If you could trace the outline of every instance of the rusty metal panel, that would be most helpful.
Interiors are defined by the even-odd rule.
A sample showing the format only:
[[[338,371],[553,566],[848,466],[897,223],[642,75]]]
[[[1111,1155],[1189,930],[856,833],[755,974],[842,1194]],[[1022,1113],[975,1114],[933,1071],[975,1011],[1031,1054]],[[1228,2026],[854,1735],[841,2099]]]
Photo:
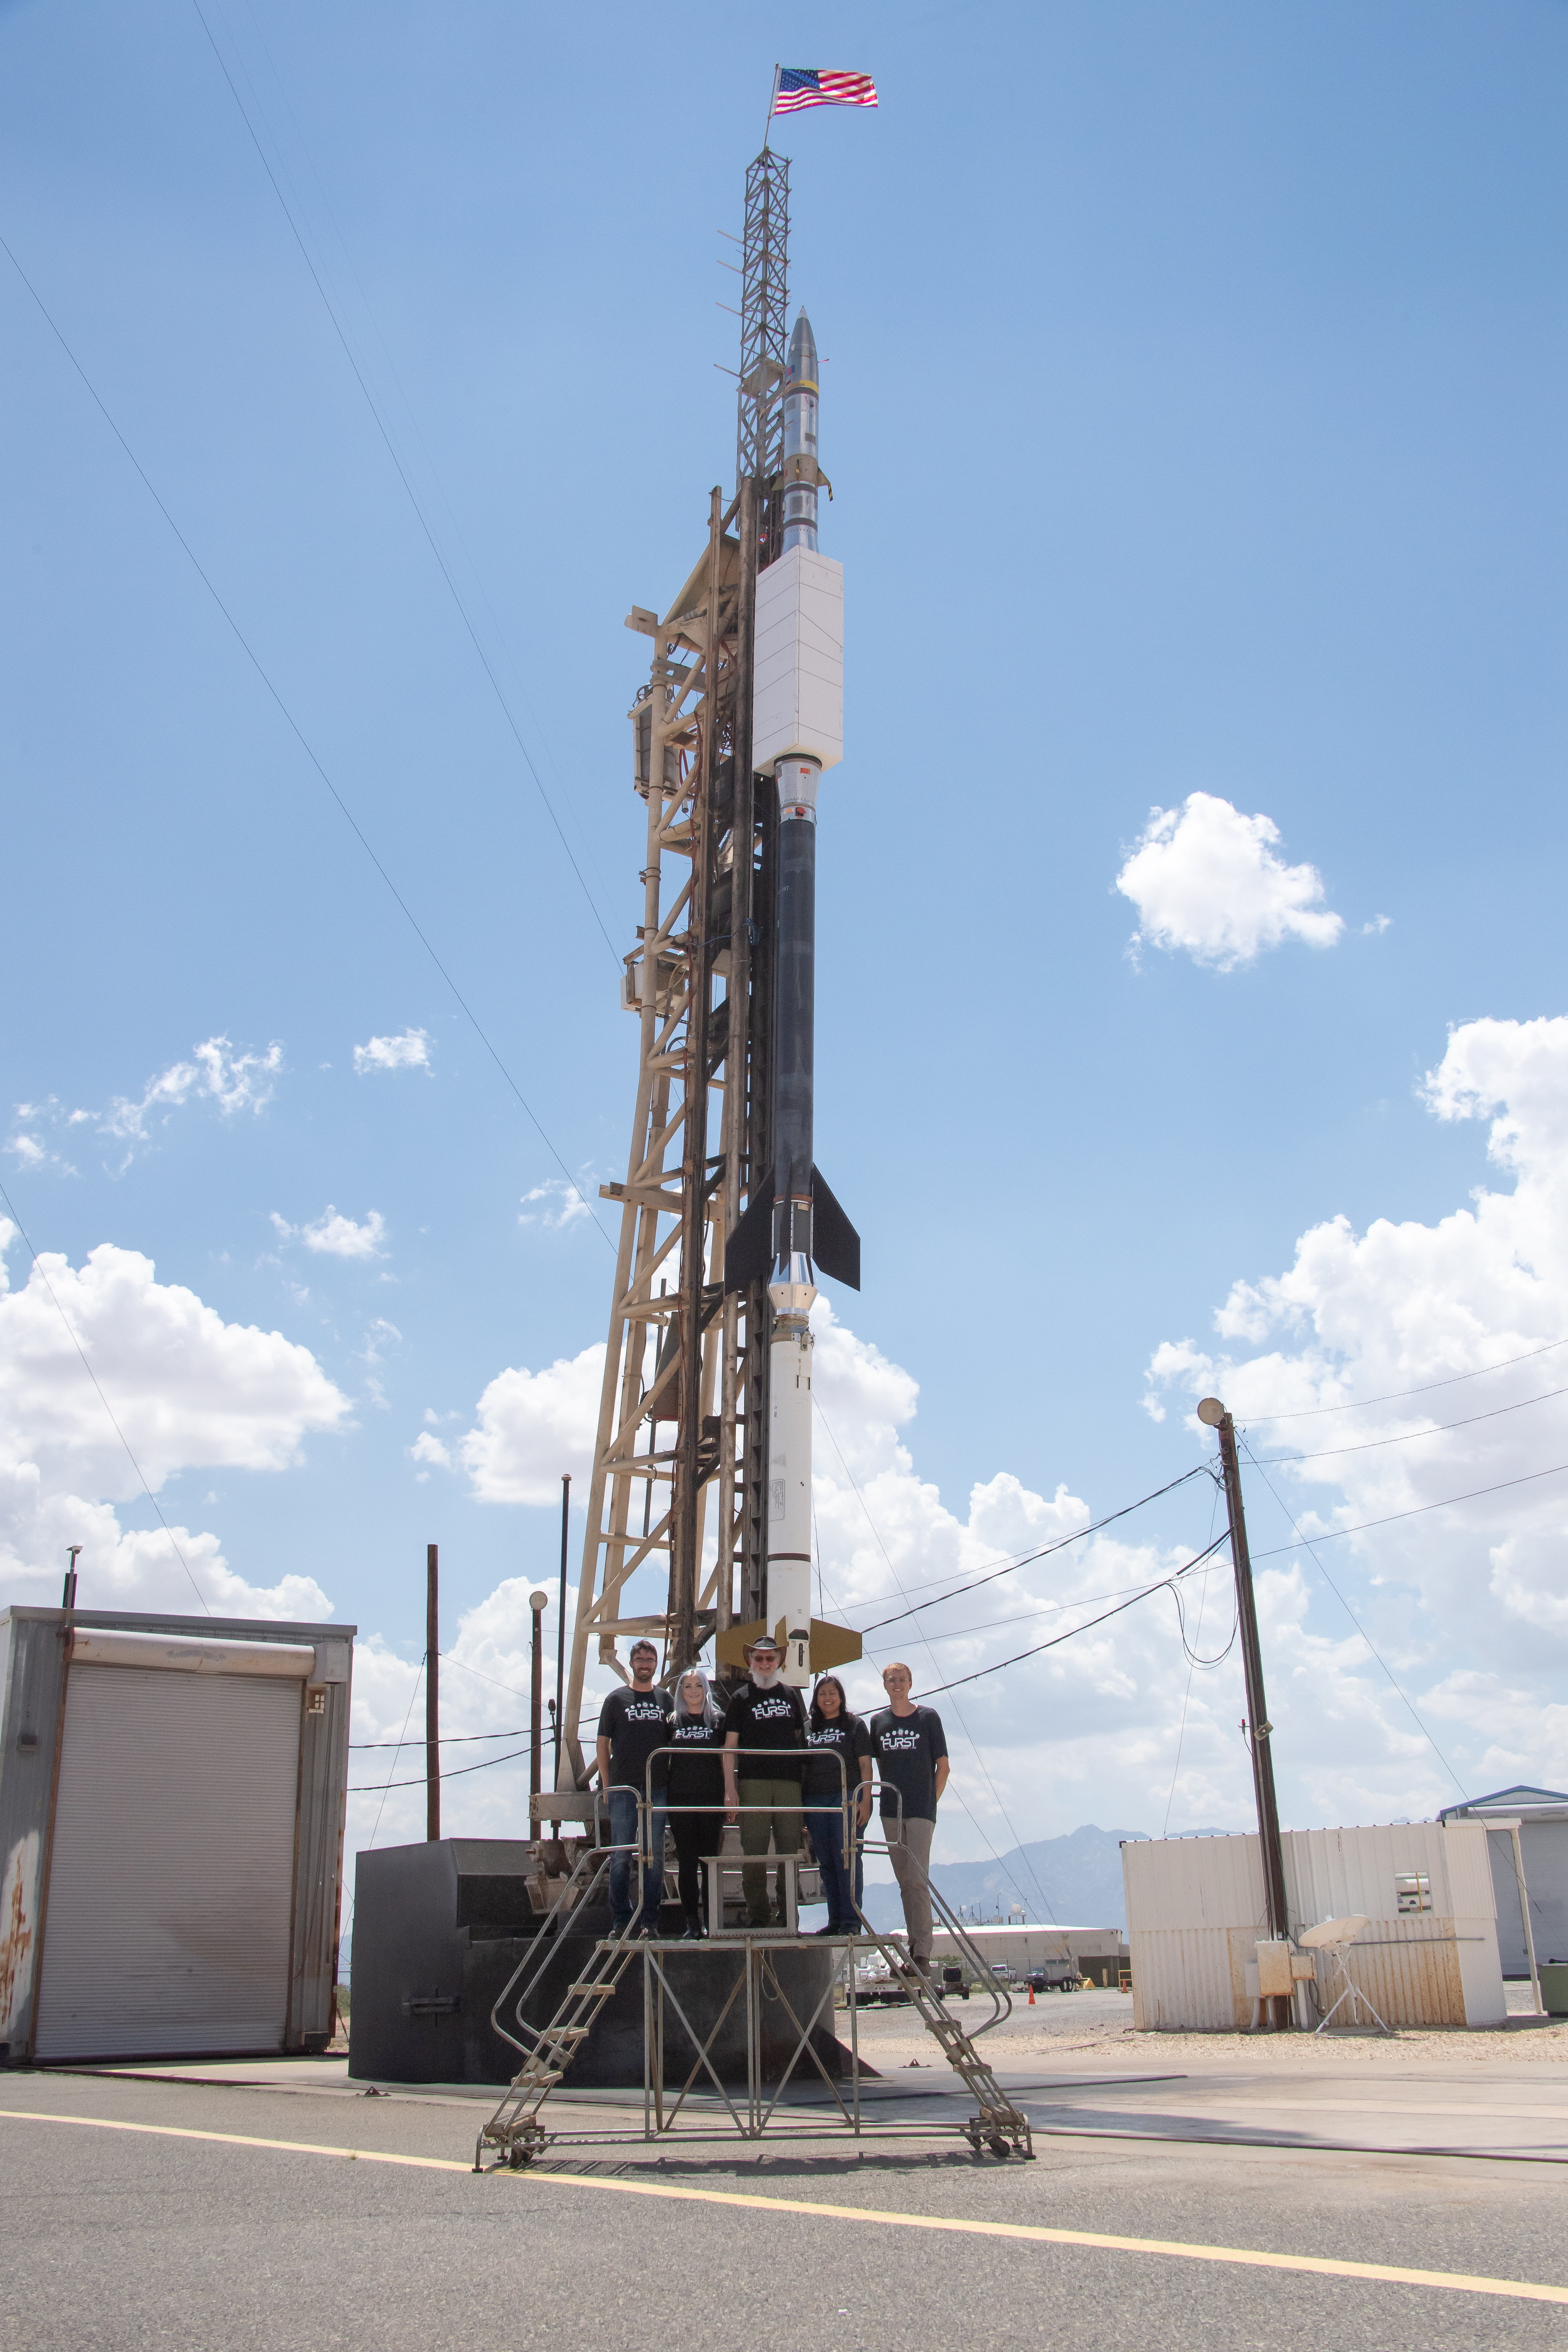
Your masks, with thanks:
[[[345,1827],[353,1647],[352,1632],[316,1630],[314,1682],[307,1687],[301,1730],[299,1827],[296,1858],[287,2048],[325,2046],[335,2023],[338,1956],[341,1929],[342,1854]]]
[[[63,1663],[60,1612],[16,1610],[6,1613],[3,1679],[0,1683],[0,2063],[25,2058],[30,2049],[34,2011],[34,1990],[45,1888],[45,1861]]]

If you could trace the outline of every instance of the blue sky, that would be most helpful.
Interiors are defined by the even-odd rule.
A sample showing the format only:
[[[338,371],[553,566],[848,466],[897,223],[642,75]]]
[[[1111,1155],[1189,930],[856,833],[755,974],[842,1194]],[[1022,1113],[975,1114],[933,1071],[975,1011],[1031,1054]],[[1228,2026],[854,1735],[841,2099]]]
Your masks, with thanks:
[[[1159,1486],[1199,1458],[1193,1397],[1227,1373],[1260,1416],[1426,1385],[1521,1409],[1518,1475],[1566,1460],[1552,1360],[1485,1371],[1568,1334],[1568,1226],[1555,1189],[1568,1129],[1561,953],[1566,15],[1559,5],[837,8],[790,16],[791,57],[878,76],[877,113],[797,117],[775,141],[793,159],[792,287],[812,310],[824,371],[825,545],[847,566],[848,752],[825,788],[820,846],[818,1157],[866,1240],[866,1288],[836,1300],[830,1409],[865,1496],[822,1490],[824,1579],[867,1623],[892,1576],[1017,1549]],[[439,1540],[449,1618],[489,1627],[490,1683],[452,1704],[510,1706],[508,1580],[552,1571],[557,1528],[547,1505],[489,1500],[458,1449],[509,1368],[536,1375],[602,1341],[610,1252],[538,1189],[623,1175],[636,1050],[616,968],[638,918],[639,805],[630,790],[626,713],[643,642],[621,627],[684,578],[732,461],[733,279],[718,268],[756,145],[780,30],[757,12],[193,5],[0,9],[0,232],[525,1100],[525,1114],[232,633],[13,266],[0,257],[10,489],[5,519],[5,1187],[35,1247],[77,1269],[95,1248],[141,1255],[90,1296],[59,1277],[168,1517],[256,1593],[304,1577],[363,1631],[364,1720],[396,1730],[422,1643],[424,1544]],[[1548,1482],[1416,1521],[1415,1532],[1334,1539],[1345,1591],[1471,1788],[1568,1770],[1560,1565],[1567,1501]],[[963,1852],[1115,1811],[1125,1827],[1245,1820],[1227,1667],[1193,1681],[1163,1598],[1121,1624],[1144,1628],[981,1684],[966,1703],[991,1778],[972,1765]],[[16,1335],[2,1599],[54,1598],[67,1520],[93,1535],[82,1559],[144,1606],[180,1606],[180,1574],[35,1286]],[[1309,1561],[1274,1561],[1264,1618],[1298,1735],[1277,1768],[1300,1823],[1424,1811],[1455,1793]],[[1196,1486],[1016,1599],[1105,1591],[1206,1542],[1212,1496]],[[1400,1508],[1488,1485],[1498,1464],[1473,1430],[1399,1456],[1425,1468]],[[1351,1528],[1387,1503],[1332,1465],[1292,1506]],[[363,376],[513,717],[489,681],[345,352]],[[916,1660],[925,1684],[1006,1653],[950,1612],[951,1643]],[[354,1047],[423,1033],[425,1059],[356,1070]],[[1300,1272],[1297,1244],[1342,1216],[1352,1239]],[[234,77],[342,340],[230,89]]]

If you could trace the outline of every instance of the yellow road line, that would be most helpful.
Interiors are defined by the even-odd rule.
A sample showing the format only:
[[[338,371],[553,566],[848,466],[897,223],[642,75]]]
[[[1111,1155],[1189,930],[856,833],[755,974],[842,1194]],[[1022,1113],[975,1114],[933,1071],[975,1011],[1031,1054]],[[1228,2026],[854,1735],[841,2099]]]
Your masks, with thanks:
[[[981,2237],[1163,2256],[1378,2283],[1405,2284],[1568,2305],[1568,2287],[1410,2267],[1026,2224],[931,2216],[862,2207],[533,2168],[513,2179],[699,2204]],[[0,2109],[0,2120],[26,2120],[469,2175],[471,2166],[457,2160],[88,2116]]]

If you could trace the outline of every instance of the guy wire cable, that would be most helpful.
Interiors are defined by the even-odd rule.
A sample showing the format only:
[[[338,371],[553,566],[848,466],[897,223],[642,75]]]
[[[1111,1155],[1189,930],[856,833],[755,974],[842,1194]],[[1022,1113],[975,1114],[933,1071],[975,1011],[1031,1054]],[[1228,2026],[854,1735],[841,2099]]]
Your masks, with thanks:
[[[397,1743],[399,1748],[410,1744],[406,1739],[407,1725],[412,1717],[415,1701],[424,1680],[428,1659],[428,1651],[422,1654],[411,1692],[404,1728],[404,1738]],[[378,1788],[382,1798],[369,1843],[370,1847],[374,1848],[384,1808],[384,1797],[393,1785],[410,1785],[405,1783],[390,1783],[384,1785],[378,1784],[347,1790],[345,1793],[375,1793]]]
[[[189,543],[4,236],[0,234],[0,245],[100,414],[104,418],[251,666],[465,1016],[607,1246],[615,1253],[616,1245],[502,1059],[396,886]]]
[[[621,961],[559,820],[448,567],[282,191],[199,1],[192,0],[195,10],[346,357],[491,687],[617,969]]]

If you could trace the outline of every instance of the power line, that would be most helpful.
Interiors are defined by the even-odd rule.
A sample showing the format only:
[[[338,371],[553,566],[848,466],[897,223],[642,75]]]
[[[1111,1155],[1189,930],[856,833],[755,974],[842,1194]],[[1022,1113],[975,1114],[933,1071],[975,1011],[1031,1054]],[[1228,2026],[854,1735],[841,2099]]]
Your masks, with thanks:
[[[1205,1462],[1149,1495],[1117,1510],[1051,1545],[1008,1561],[1005,1566],[961,1584],[935,1599],[917,1603],[863,1630],[869,1633],[973,1591],[1005,1575],[1054,1555],[1173,1491],[1199,1475],[1214,1475]]]
[[[1250,1447],[1246,1446],[1248,1458],[1258,1471],[1263,1482],[1291,1526],[1301,1547],[1306,1549],[1381,1668],[1462,1796],[1468,1801],[1468,1792],[1425,1724],[1415,1706],[1372,1641],[1352,1607],[1317,1556],[1312,1541],[1302,1535],[1289,1509],[1268,1479]],[[1254,1557],[1272,1556],[1262,1554]]]
[[[411,1691],[404,1728],[404,1736],[397,1744],[399,1748],[407,1744],[406,1734],[408,1722],[411,1718],[415,1702],[425,1675],[428,1653],[424,1653]],[[382,1803],[378,1810],[369,1843],[374,1847],[384,1809],[384,1797],[393,1785],[405,1786],[410,1783],[389,1783],[380,1787]],[[374,1793],[375,1786],[345,1790],[345,1793]]]
[[[437,1745],[462,1744],[517,1738],[530,1738],[531,1734],[526,1727],[489,1733],[470,1735],[441,1735]],[[349,1746],[351,1751],[368,1751],[374,1749],[396,1748],[405,1743],[378,1741],[351,1742]]]
[[[1351,1527],[1327,1530],[1310,1539],[1311,1543],[1324,1543],[1435,1510],[1452,1507],[1461,1503],[1568,1471],[1567,1464],[1529,1474],[1454,1497],[1417,1507]],[[1294,1549],[1295,1546],[1283,1546],[1252,1555],[1256,1559],[1281,1556]],[[1262,1472],[1262,1466],[1248,1448],[1248,1456]],[[1299,1539],[1306,1544],[1309,1539],[1303,1537]]]
[[[1017,1623],[1034,1622],[1042,1614],[1054,1614],[1093,1604],[1100,1601],[1118,1599],[1128,1593],[1146,1591],[1149,1588],[1146,1581],[1049,1602],[996,1620],[991,1620],[932,1633],[922,1633],[921,1637],[927,1646],[967,1639],[983,1633],[997,1630]]]
[[[1568,1339],[1561,1339],[1499,1362],[1405,1391],[1345,1403],[1318,1407],[1274,1415],[1244,1416],[1250,1427],[1268,1425],[1278,1422],[1351,1411],[1426,1393],[1523,1362],[1568,1345]]]
[[[1162,1831],[1162,1838],[1168,1832],[1170,1817],[1177,1787],[1195,1663],[1188,1649],[1189,1671],[1184,1695],[1172,1780]],[[1199,1620],[1197,1633],[1201,1636],[1204,1610],[1206,1601],[1206,1577],[1200,1585]],[[1219,1503],[1219,1490],[1217,1485],[1211,1507],[1210,1539],[1213,1536],[1214,1521]]]
[[[504,1756],[486,1759],[471,1765],[441,1771],[437,1777],[443,1782],[452,1778],[493,1768],[529,1756],[531,1750],[528,1748],[522,1748]],[[427,1785],[429,1776],[422,1774],[405,1780],[348,1788],[346,1793],[375,1793],[378,1790],[384,1795],[389,1790]]]
[[[201,5],[201,0],[192,0],[194,7],[356,380],[509,726],[618,971],[621,961],[539,774],[460,593],[329,296]]]
[[[1282,1456],[1251,1457],[1261,1465],[1265,1461],[1271,1465],[1308,1462],[1403,1444],[1463,1428],[1522,1410],[1538,1403],[1568,1395],[1568,1386],[1500,1408],[1497,1408],[1447,1424],[1439,1424],[1431,1429],[1396,1434],[1374,1441],[1365,1441],[1353,1445],[1321,1450],[1312,1454]]]
[[[613,1251],[616,1247],[481,1024],[400,892],[185,537],[7,242],[0,235],[0,246],[135,470],[250,664],[463,1013],[606,1244]]]
[[[49,1281],[45,1269],[4,1186],[0,1184],[0,1195],[31,1257],[32,1264],[61,1320],[114,1431],[162,1527],[204,1610],[210,1616],[213,1612],[167,1521],[155,1496],[92,1368],[80,1341]]]
[[[1027,1660],[1126,1612],[1162,1589],[1174,1589],[1175,1579],[1186,1575],[1228,1538],[1228,1529],[1214,1540],[1205,1553],[1198,1554],[1171,1576],[1156,1580],[1102,1614],[1017,1654],[959,1678],[931,1693],[932,1696],[953,1690]]]

